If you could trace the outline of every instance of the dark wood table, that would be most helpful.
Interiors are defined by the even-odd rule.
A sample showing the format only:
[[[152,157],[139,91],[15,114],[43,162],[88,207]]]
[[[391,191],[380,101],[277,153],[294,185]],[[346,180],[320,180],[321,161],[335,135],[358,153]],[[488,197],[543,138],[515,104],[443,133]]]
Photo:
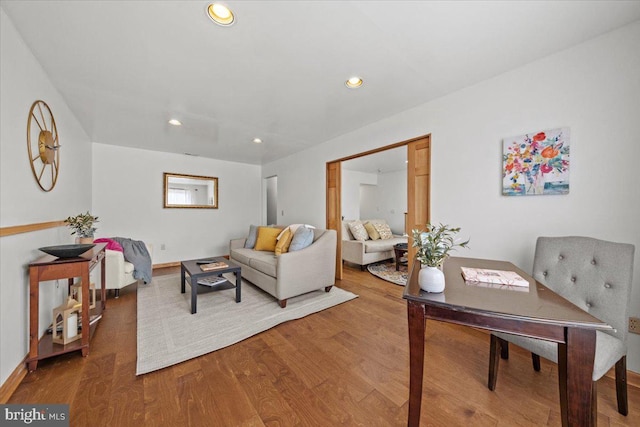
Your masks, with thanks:
[[[106,306],[105,253],[106,243],[100,243],[77,257],[69,258],[60,258],[50,255],[43,256],[29,264],[30,296],[30,345],[29,354],[26,361],[29,371],[35,371],[39,360],[73,351],[81,350],[82,356],[87,356],[89,352],[89,342],[97,324],[90,324],[90,313],[100,317]],[[39,340],[39,294],[40,282],[62,279],[68,279],[68,287],[72,287],[75,277],[81,278],[82,292],[82,300],[81,319],[82,325],[90,325],[89,329],[83,327],[81,340],[74,341],[65,345],[53,343],[51,334],[46,334]],[[99,263],[101,267],[101,303],[91,311],[89,305],[90,273]]]
[[[538,338],[558,343],[558,360],[561,413],[563,426],[589,426],[595,424],[595,416],[592,412],[592,376],[595,350],[596,330],[612,329],[611,327],[558,295],[509,262],[450,257],[444,264],[446,287],[444,293],[432,294],[420,290],[418,283],[419,262],[414,262],[403,297],[407,300],[410,352],[410,389],[408,426],[419,426],[422,397],[426,318],[491,330]],[[460,271],[462,266],[515,271],[530,282],[528,293],[504,289],[493,289],[465,283]]]
[[[408,244],[406,243],[400,243],[393,246],[395,259],[395,267],[396,271],[399,271],[399,266],[402,265],[408,265],[408,261],[402,261],[401,258],[407,255],[408,251]]]
[[[197,313],[197,295],[199,294],[226,289],[230,289],[228,281],[212,286],[198,285],[198,280],[204,278],[214,276],[219,276],[226,273],[234,273],[236,280],[235,288],[236,292],[236,303],[241,302],[241,267],[233,262],[223,257],[211,257],[185,261],[181,261],[181,293],[186,293],[186,283],[189,283],[191,290],[191,314]],[[224,262],[229,266],[224,268],[208,271],[202,271],[200,261],[207,260],[211,262]],[[188,273],[189,279],[185,278]]]

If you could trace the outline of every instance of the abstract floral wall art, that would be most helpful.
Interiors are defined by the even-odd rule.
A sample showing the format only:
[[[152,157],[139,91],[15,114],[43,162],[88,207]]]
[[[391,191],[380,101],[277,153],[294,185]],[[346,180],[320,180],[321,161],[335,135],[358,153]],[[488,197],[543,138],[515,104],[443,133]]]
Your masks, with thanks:
[[[569,194],[570,138],[569,128],[558,128],[503,139],[503,195],[512,196],[562,194]]]

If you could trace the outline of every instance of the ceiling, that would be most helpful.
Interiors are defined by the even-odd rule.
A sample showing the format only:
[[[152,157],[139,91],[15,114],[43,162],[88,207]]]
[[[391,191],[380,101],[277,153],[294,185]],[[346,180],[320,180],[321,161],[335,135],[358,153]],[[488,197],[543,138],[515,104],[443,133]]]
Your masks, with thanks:
[[[215,25],[205,14],[208,1],[2,1],[1,5],[68,104],[93,142],[196,155],[259,165],[281,158],[530,62],[640,19],[639,1],[468,1],[227,1],[238,20],[231,28]],[[352,75],[361,75],[365,83],[359,90],[347,89],[343,82]],[[166,122],[175,117],[184,124],[175,128]],[[260,145],[251,142],[256,136],[265,141]]]

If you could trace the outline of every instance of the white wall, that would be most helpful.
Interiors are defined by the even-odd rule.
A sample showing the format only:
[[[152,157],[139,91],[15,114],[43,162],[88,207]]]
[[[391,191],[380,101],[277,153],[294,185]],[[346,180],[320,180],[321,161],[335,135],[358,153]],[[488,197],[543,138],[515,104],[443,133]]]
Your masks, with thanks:
[[[385,219],[383,214],[380,210],[380,202],[378,199],[378,185],[361,184],[359,190],[360,195],[359,199],[360,205],[360,215],[358,218],[363,220],[374,219]]]
[[[404,232],[404,214],[407,210],[407,170],[391,172],[380,174],[378,179],[377,198],[379,201],[379,207],[380,217],[386,219],[393,233],[401,236]]]
[[[91,145],[88,137],[65,102],[20,36],[4,11],[0,10],[0,226],[4,227],[59,220],[89,210],[91,206]],[[36,248],[58,244],[72,243],[73,239],[66,226],[42,231],[26,233],[0,238],[0,384],[4,383],[28,352],[29,321],[28,302],[29,290],[27,264],[43,254]],[[29,165],[25,131],[30,107],[35,100],[43,100],[49,105],[55,118],[61,145],[59,178],[52,191],[44,192],[38,187]],[[55,286],[55,282],[43,282],[40,287],[40,324],[42,332],[51,322],[53,308],[61,304],[66,296],[65,285]]]
[[[640,316],[640,193],[637,189],[637,160],[640,156],[640,48],[640,21],[618,30],[442,98],[380,121],[295,155],[264,165],[263,176],[279,175],[280,198],[286,210],[282,223],[305,221],[325,226],[325,163],[332,160],[429,133],[432,137],[431,220],[462,227],[462,237],[471,237],[471,248],[460,255],[508,260],[527,270],[531,270],[535,240],[538,235],[584,235],[609,240],[635,244],[637,251],[630,315]],[[568,196],[505,197],[501,195],[501,165],[502,137],[566,126],[571,128],[571,188]],[[627,368],[640,373],[640,336],[631,334]]]
[[[347,220],[361,219],[360,212],[360,187],[362,184],[377,185],[378,178],[376,174],[362,172],[349,170],[343,167],[341,173],[341,215]]]
[[[260,166],[225,161],[199,157],[137,149],[93,143],[93,214],[98,216],[100,221],[97,225],[96,237],[127,237],[153,245],[153,264],[159,264],[193,258],[228,254],[229,239],[246,236],[250,224],[260,224],[262,200]],[[219,209],[201,209],[163,208],[163,172],[218,177]],[[160,249],[164,243],[166,250]]]

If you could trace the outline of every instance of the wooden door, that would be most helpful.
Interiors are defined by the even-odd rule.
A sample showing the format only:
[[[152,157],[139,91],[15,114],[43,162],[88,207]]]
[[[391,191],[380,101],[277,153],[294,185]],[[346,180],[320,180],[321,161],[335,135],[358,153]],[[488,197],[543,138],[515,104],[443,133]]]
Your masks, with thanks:
[[[430,135],[427,136],[411,141],[407,145],[407,157],[408,161],[407,168],[407,202],[408,206],[407,217],[407,232],[409,235],[409,246],[408,259],[413,260],[417,251],[412,246],[411,230],[416,229],[424,229],[426,224],[430,222]]]
[[[326,215],[327,229],[331,229],[336,230],[337,234],[336,263],[336,279],[342,279],[341,228],[341,161],[337,161],[327,163],[326,178]]]

